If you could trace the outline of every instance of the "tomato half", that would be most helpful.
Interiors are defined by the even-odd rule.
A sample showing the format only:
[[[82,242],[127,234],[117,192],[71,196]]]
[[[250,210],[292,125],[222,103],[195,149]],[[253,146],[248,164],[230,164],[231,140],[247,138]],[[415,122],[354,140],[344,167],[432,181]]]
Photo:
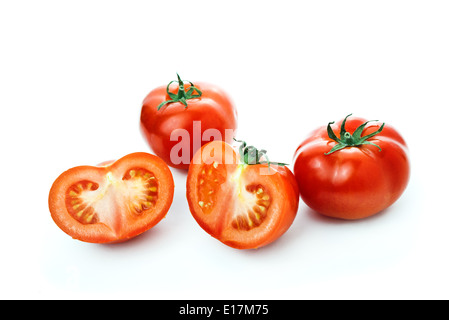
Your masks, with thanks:
[[[209,234],[229,246],[240,249],[258,248],[268,244],[279,238],[291,225],[297,213],[299,200],[299,191],[293,174],[287,167],[278,165],[256,164],[249,165],[240,162],[240,157],[228,143],[215,141],[204,146],[195,154],[189,169],[187,179],[187,197],[191,213],[200,226]]]
[[[114,162],[109,161],[97,166],[80,166],[72,168],[62,173],[54,182],[49,193],[49,207],[53,220],[62,230],[75,239],[87,242],[99,243],[118,242],[124,241],[140,234],[156,225],[167,213],[173,200],[174,188],[173,178],[169,168],[161,159],[153,155],[145,153],[132,153]]]
[[[176,168],[187,169],[195,152],[206,143],[215,140],[221,140],[231,143],[237,126],[237,111],[229,96],[223,90],[216,86],[208,83],[185,83],[178,77],[177,84],[170,82],[169,86],[161,86],[151,91],[146,97],[143,102],[140,121],[143,134],[154,153],[160,157],[169,165]]]
[[[302,198],[309,207],[324,215],[332,217],[351,220],[364,218],[375,214],[392,205],[403,193],[408,183],[410,172],[410,166],[407,146],[402,136],[391,126],[358,118],[347,119],[349,116],[335,124],[331,123],[314,131],[297,149],[294,156],[294,173],[298,183]]]

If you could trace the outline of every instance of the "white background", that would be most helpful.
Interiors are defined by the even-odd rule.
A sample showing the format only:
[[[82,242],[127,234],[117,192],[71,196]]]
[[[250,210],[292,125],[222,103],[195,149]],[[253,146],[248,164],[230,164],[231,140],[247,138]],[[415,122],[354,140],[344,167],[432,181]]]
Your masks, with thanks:
[[[447,112],[449,105],[449,2],[440,1],[227,1],[1,1],[0,6],[0,140],[1,144],[0,213],[0,299],[128,298],[159,299],[448,299],[448,168]],[[177,71],[184,79],[216,83],[231,95],[239,111],[239,138],[269,151],[270,159],[290,163],[296,147],[312,129],[349,114],[387,122],[399,130],[409,144],[412,167],[411,183],[398,202],[381,214],[365,220],[348,222],[322,218],[301,202],[296,220],[286,234],[273,244],[259,250],[239,251],[225,246],[205,233],[191,217],[185,196],[185,173],[172,169],[176,182],[174,202],[166,218],[150,231],[128,242],[117,245],[95,245],[72,240],[51,221],[47,203],[49,188],[58,175],[70,167],[115,159],[136,151],[150,151],[139,130],[141,101],[151,89],[174,79]]]

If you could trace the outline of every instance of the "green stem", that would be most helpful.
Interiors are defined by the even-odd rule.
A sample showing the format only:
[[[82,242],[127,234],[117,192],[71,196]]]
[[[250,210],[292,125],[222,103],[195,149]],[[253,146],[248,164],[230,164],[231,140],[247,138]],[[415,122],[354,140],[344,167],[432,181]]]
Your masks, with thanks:
[[[340,131],[340,139],[336,136],[331,127],[334,122],[330,122],[327,127],[328,137],[338,143],[328,152],[324,155],[328,155],[347,147],[357,147],[363,145],[372,145],[376,147],[381,151],[382,149],[377,145],[367,140],[371,138],[379,133],[383,130],[385,123],[382,124],[380,128],[376,131],[368,135],[361,137],[362,132],[368,123],[374,121],[379,121],[377,120],[371,120],[366,122],[361,125],[355,130],[353,134],[346,131],[345,126],[347,118],[353,114],[348,114],[350,115],[346,116],[342,123]]]
[[[273,162],[269,160],[267,155],[267,151],[263,149],[259,150],[253,146],[247,146],[246,142],[241,140],[234,139],[234,141],[241,143],[239,147],[240,161],[247,165],[264,164],[268,164],[269,168],[271,164],[275,165],[284,166],[288,165],[285,163]]]
[[[181,102],[187,109],[187,100],[191,99],[200,98],[202,95],[202,91],[195,87],[193,83],[189,81],[185,81],[191,84],[187,92],[185,91],[184,82],[180,77],[178,73],[177,75],[178,80],[174,80],[169,82],[166,89],[168,95],[171,99],[165,101],[158,105],[157,110],[160,110],[164,105],[175,102]],[[178,93],[176,94],[170,92],[170,86],[173,82],[177,82],[179,85]]]

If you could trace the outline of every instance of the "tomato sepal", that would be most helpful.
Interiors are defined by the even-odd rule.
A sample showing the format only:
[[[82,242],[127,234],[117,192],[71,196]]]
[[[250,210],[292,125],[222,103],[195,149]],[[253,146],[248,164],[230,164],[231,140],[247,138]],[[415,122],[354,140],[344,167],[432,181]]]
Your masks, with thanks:
[[[182,81],[178,73],[177,76],[178,80],[173,80],[169,82],[166,88],[166,91],[171,100],[167,100],[159,104],[157,108],[158,112],[164,105],[171,103],[180,102],[187,108],[187,100],[191,99],[200,98],[202,95],[202,91],[194,85],[191,81],[186,81],[190,83],[190,86],[187,92],[185,91],[183,79]],[[170,92],[170,85],[176,81],[179,85],[178,93],[176,94]]]
[[[335,152],[348,147],[352,147],[364,145],[372,145],[376,147],[381,151],[381,147],[367,140],[378,134],[384,129],[385,123],[383,123],[379,129],[372,133],[368,135],[361,137],[361,135],[364,129],[369,122],[377,121],[379,120],[369,120],[362,124],[355,130],[353,134],[347,132],[345,127],[346,121],[348,117],[353,116],[350,114],[345,117],[341,125],[340,138],[337,137],[332,128],[331,125],[336,122],[329,122],[327,128],[328,137],[338,143],[328,152],[323,154],[329,155]]]

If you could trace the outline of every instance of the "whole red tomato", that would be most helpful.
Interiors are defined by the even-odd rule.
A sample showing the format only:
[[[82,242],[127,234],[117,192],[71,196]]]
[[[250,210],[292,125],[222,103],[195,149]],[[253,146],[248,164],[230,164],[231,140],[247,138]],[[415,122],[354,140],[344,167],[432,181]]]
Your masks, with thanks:
[[[141,112],[141,127],[144,135],[154,153],[160,157],[170,166],[183,169],[188,169],[191,160],[196,151],[209,142],[215,140],[225,141],[231,143],[237,127],[237,111],[231,100],[223,90],[214,85],[207,83],[193,83],[181,80],[178,74],[178,81],[172,81],[166,86],[159,87],[151,91],[144,99]]]
[[[407,146],[403,138],[393,127],[359,118],[347,119],[350,115],[336,124],[332,122],[326,127],[322,127],[313,132],[297,149],[294,156],[294,173],[298,183],[302,198],[309,207],[326,216],[344,219],[361,219],[375,214],[392,205],[401,195],[408,184],[410,169]]]

